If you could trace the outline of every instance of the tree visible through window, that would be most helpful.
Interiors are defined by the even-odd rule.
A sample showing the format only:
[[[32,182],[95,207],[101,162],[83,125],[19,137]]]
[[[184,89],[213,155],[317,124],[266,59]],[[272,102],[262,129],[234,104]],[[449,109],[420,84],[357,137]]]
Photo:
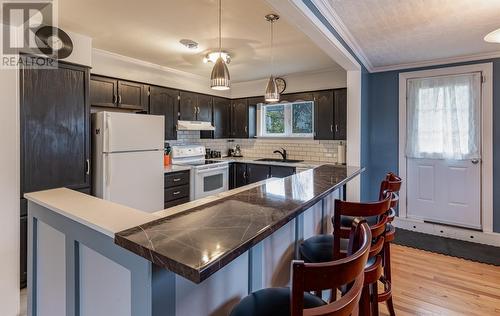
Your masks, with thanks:
[[[314,102],[310,101],[305,102],[299,102],[278,104],[266,105],[262,105],[262,111],[259,130],[260,130],[259,136],[278,137],[313,137],[314,128],[313,123],[314,113],[313,115]]]

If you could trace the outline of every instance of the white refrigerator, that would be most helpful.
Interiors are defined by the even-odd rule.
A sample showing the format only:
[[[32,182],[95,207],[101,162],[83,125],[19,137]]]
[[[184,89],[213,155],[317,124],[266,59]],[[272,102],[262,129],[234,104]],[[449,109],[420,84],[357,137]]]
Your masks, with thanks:
[[[162,210],[164,205],[164,172],[163,161],[164,139],[164,117],[160,116],[111,112],[99,112],[92,115],[93,182],[93,195],[97,197],[148,212]]]

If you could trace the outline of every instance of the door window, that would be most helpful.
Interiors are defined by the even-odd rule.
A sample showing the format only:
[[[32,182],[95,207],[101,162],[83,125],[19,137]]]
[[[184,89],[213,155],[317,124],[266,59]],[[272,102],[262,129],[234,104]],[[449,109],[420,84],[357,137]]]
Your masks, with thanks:
[[[407,81],[407,96],[408,122],[406,154],[408,158],[451,159],[459,160],[480,158],[480,128],[481,72],[472,73],[449,76],[440,76],[425,78],[411,79]]]

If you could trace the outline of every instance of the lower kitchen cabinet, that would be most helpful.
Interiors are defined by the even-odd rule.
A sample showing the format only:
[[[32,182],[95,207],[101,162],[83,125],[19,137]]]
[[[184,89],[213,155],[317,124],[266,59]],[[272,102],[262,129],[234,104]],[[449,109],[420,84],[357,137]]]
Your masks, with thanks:
[[[271,166],[270,171],[270,175],[271,177],[282,178],[287,177],[296,173],[296,169],[295,167],[281,166]]]
[[[165,174],[164,179],[164,207],[167,208],[182,204],[188,202],[190,197],[190,171],[180,171],[182,172],[169,173]]]
[[[261,181],[266,179],[270,177],[283,178],[295,174],[297,168],[293,167],[283,166],[266,165],[262,164],[240,163],[235,163],[230,167],[229,174],[229,188],[231,189],[240,187],[249,184]]]
[[[247,164],[247,175],[248,183],[253,183],[261,181],[266,179],[269,178],[270,174],[270,166],[268,165],[254,164]]]

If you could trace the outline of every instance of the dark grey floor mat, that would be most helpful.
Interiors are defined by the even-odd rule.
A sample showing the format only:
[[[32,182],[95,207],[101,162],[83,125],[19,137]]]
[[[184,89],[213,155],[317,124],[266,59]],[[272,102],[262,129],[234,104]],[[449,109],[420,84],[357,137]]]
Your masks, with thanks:
[[[397,229],[396,233],[395,244],[406,246],[442,254],[474,261],[493,265],[500,266],[500,248],[492,246],[464,241],[436,236],[402,229]]]

